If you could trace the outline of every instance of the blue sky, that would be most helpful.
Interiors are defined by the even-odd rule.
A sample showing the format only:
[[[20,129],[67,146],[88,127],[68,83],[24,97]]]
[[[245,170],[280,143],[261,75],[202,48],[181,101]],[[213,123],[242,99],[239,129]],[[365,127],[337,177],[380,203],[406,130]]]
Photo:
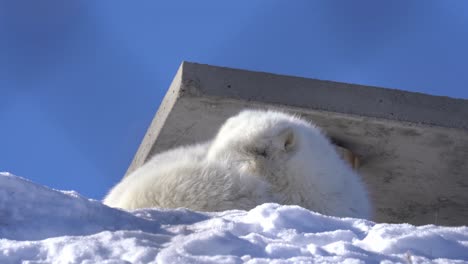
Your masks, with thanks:
[[[437,1],[423,0],[416,1],[408,0],[379,1],[367,0],[299,1],[249,0],[227,1],[105,1],[19,0],[0,2],[0,171],[7,171],[57,189],[75,190],[88,197],[101,199],[108,189],[122,177],[130,163],[178,67],[183,60],[252,70],[393,88],[468,99],[468,0]]]

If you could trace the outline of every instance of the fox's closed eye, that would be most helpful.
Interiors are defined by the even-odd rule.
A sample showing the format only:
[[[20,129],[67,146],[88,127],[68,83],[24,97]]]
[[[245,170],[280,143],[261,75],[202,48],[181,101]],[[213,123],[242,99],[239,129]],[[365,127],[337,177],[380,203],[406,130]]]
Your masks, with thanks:
[[[268,154],[266,150],[267,149],[254,149],[253,152],[254,154],[259,156],[266,157],[268,156]]]

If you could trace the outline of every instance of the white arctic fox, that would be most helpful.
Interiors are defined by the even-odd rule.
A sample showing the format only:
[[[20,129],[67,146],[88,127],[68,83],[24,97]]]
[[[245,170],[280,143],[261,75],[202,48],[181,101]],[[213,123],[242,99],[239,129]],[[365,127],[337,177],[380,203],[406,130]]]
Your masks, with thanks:
[[[283,204],[295,204],[320,213],[334,216],[367,218],[371,218],[371,207],[366,190],[358,175],[341,159],[328,139],[313,125],[299,118],[280,112],[256,110],[245,110],[225,122],[214,139],[207,143],[177,148],[157,155],[123,180],[112,189],[104,200],[106,205],[128,209],[155,207],[173,208],[180,207],[203,211],[219,211],[231,209],[249,209],[266,202],[273,202]]]

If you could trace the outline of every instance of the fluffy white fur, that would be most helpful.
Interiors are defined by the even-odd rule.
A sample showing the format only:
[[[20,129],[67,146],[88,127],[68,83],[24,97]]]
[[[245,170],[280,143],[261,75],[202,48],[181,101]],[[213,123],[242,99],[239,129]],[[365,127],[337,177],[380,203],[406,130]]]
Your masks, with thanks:
[[[371,218],[371,208],[366,190],[358,175],[339,157],[331,143],[315,126],[299,118],[283,113],[271,111],[247,110],[231,118],[225,122],[212,142],[179,148],[159,154],[133,173],[124,179],[112,189],[104,201],[107,205],[127,209],[134,209],[148,207],[160,207],[171,208],[182,207],[204,211],[218,211],[232,209],[249,209],[266,202],[273,202],[283,204],[295,204],[327,215]]]
[[[141,167],[126,177],[111,190],[104,200],[107,205],[131,210],[141,208],[156,207],[171,208],[184,207],[200,211],[220,211],[232,209],[250,209],[269,200],[264,199],[267,188],[254,177],[241,175],[237,172],[229,169],[229,164],[221,161],[207,162],[205,158],[209,143],[181,147],[155,156]],[[248,181],[242,180],[243,177]]]

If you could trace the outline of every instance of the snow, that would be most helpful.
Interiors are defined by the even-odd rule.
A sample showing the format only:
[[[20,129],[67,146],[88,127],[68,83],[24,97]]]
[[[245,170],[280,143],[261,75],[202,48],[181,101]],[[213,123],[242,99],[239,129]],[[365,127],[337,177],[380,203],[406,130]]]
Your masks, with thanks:
[[[276,204],[263,204],[249,211],[238,210],[213,213],[204,213],[181,209],[147,209],[128,212],[108,207],[97,201],[83,197],[75,192],[54,190],[7,173],[0,173],[0,263],[18,263],[22,261],[37,263],[250,263],[328,263],[332,262],[355,263],[468,263],[468,227],[414,226],[407,224],[380,224],[360,219],[329,217],[295,206],[284,206]]]

